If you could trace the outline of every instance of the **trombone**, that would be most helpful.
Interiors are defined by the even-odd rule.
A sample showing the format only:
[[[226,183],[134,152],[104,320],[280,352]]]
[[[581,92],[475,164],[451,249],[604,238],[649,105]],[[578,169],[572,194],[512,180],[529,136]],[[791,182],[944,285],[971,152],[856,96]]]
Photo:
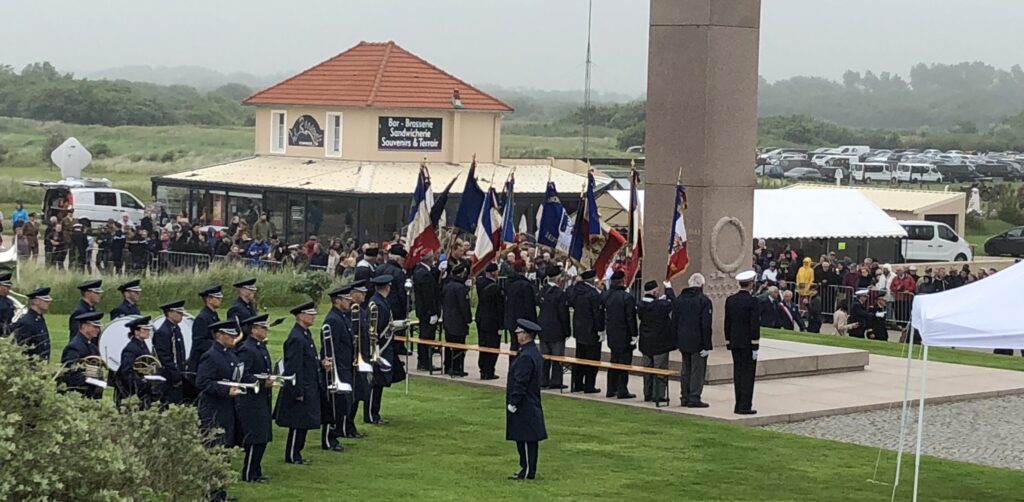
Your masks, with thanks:
[[[361,330],[362,326],[361,313],[361,307],[357,304],[352,304],[350,311],[352,320],[354,337],[353,346],[354,344],[353,372],[355,377],[355,373],[372,373],[373,369],[372,365],[364,360],[362,353],[362,341]]]
[[[367,326],[371,351],[371,363],[379,366],[382,371],[391,371],[391,363],[380,356],[381,348],[378,343],[380,335],[387,336],[387,328],[384,334],[379,334],[377,329],[379,317],[379,308],[375,303],[370,302],[369,307],[368,326]],[[390,338],[388,338],[385,347],[390,343]]]
[[[329,393],[335,394],[352,393],[352,385],[341,381],[338,373],[333,340],[332,329],[330,325],[325,323],[321,329],[321,346],[326,357],[331,363],[331,370],[325,370],[328,383],[326,388]]]

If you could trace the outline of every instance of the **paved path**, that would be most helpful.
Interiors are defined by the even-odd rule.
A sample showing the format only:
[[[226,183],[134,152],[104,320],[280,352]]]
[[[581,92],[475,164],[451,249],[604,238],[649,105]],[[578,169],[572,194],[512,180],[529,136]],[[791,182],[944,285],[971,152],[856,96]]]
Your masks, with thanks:
[[[926,405],[922,452],[928,455],[985,465],[1024,470],[1024,428],[1021,420],[1024,415],[1024,397],[1020,395],[949,403]],[[767,429],[826,439],[896,450],[898,443],[899,424],[901,408],[895,404],[890,410],[880,410],[819,418],[798,422],[769,425]],[[908,419],[906,449],[912,455],[915,442],[917,410],[915,405],[911,410],[912,416]],[[883,458],[880,470],[894,466],[895,453],[887,453]]]

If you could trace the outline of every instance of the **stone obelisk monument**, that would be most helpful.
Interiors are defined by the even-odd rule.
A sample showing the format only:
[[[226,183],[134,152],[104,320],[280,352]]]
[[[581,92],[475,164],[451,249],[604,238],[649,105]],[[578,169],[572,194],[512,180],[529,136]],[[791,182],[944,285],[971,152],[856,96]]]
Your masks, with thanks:
[[[644,220],[645,253],[643,271],[646,280],[664,281],[667,258],[667,247],[678,172],[688,193],[689,207],[684,213],[688,237],[689,267],[674,281],[677,293],[692,273],[700,272],[708,279],[704,291],[715,303],[715,345],[723,345],[722,323],[724,298],[736,290],[735,273],[751,266],[752,224],[756,136],[760,0],[651,0],[646,125],[645,197]]]

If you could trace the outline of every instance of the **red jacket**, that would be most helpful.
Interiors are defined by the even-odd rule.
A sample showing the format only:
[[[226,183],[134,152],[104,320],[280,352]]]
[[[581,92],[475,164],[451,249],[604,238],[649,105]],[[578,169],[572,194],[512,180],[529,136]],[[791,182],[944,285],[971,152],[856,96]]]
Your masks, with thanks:
[[[896,292],[895,299],[899,301],[911,299],[916,290],[916,282],[912,276],[908,274],[904,274],[902,278],[898,276],[894,277],[890,285],[891,291]]]

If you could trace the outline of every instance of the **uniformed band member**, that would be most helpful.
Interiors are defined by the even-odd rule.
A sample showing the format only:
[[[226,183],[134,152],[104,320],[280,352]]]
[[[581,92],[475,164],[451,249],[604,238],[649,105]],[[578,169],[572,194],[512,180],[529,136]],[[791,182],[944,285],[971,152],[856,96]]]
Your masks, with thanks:
[[[85,397],[93,399],[101,399],[105,387],[88,383],[83,369],[77,366],[80,361],[87,357],[100,355],[97,341],[102,325],[103,312],[91,312],[78,315],[79,332],[63,350],[61,358],[61,363],[64,369],[62,379],[66,386],[67,390],[77,392]]]
[[[657,281],[648,281],[643,285],[644,295],[636,310],[639,321],[639,344],[643,365],[651,368],[668,369],[669,353],[676,348],[675,332],[672,326],[671,315],[675,296],[670,281],[664,281],[664,294],[659,294]],[[667,385],[660,389],[658,395],[654,392],[656,379],[655,375],[643,375],[643,395],[646,402],[668,402]]]
[[[628,365],[632,364],[632,355],[638,341],[638,334],[635,299],[626,289],[624,283],[625,274],[621,269],[612,274],[610,283],[612,287],[605,294],[605,324],[607,331],[607,341],[611,354],[609,360],[613,363]],[[621,399],[630,399],[637,396],[630,393],[627,386],[628,382],[628,373],[620,370],[608,370],[607,375],[607,386],[606,397],[615,397]]]
[[[188,361],[188,377],[194,382],[194,375],[198,367],[199,358],[213,345],[213,334],[209,330],[209,326],[221,321],[216,310],[220,308],[223,300],[222,287],[218,284],[205,289],[199,293],[204,305],[193,321],[192,330],[192,343]]]
[[[209,328],[214,335],[215,342],[200,358],[196,378],[196,382],[199,393],[198,415],[201,427],[208,431],[220,429],[216,437],[219,445],[229,448],[239,445],[236,433],[237,414],[236,409],[236,399],[242,392],[238,387],[221,384],[228,382],[238,382],[251,383],[255,381],[251,374],[247,377],[233,349],[241,337],[238,328],[238,321],[231,319],[212,324]],[[226,492],[222,489],[215,489],[209,493],[210,500],[217,501],[226,500]]]
[[[432,252],[424,256],[418,264],[414,267],[412,275],[416,317],[420,320],[419,329],[419,339],[435,340],[439,321],[442,317],[442,289],[439,278],[440,272],[434,265],[435,258]],[[424,371],[435,371],[432,358],[433,347],[425,344],[418,344],[417,351],[417,369]]]
[[[348,312],[350,320],[353,324],[353,337],[359,336],[359,350],[363,364],[361,367],[354,368],[353,376],[354,380],[350,406],[345,427],[348,438],[359,439],[364,437],[356,428],[355,420],[358,410],[360,401],[363,402],[364,412],[368,407],[368,400],[371,394],[373,369],[369,362],[371,358],[371,349],[368,330],[364,328],[362,313],[360,313],[360,319],[355,319],[349,306]],[[363,313],[368,300],[368,294],[367,281],[358,280],[352,283],[351,300],[351,305],[360,305]],[[358,330],[354,324],[358,322]],[[353,339],[353,347],[355,344],[355,339]]]
[[[540,326],[526,319],[518,319],[515,333],[521,350],[509,368],[506,396],[506,439],[516,442],[519,458],[520,470],[508,478],[513,480],[536,479],[539,442],[547,438],[541,399],[542,356],[533,340],[541,330]]]
[[[473,319],[470,305],[468,279],[469,266],[464,263],[459,263],[449,270],[451,276],[443,288],[443,324],[445,332],[445,341],[453,343],[464,344],[469,333],[469,326]],[[445,348],[444,367],[445,373],[453,377],[464,377],[469,374],[464,371],[466,351]]]
[[[184,399],[184,388],[187,383],[184,378],[187,371],[187,355],[185,351],[184,338],[179,325],[185,315],[185,300],[176,300],[160,306],[166,319],[153,335],[153,349],[162,366],[160,374],[167,380],[162,397],[162,402],[170,404],[181,404]]]
[[[332,307],[325,317],[321,331],[321,358],[326,360],[333,355],[332,369],[325,372],[321,423],[321,449],[343,452],[345,447],[338,442],[338,438],[348,436],[347,423],[352,401],[352,392],[332,392],[327,387],[333,383],[335,370],[339,381],[354,387],[353,382],[352,364],[354,356],[354,336],[350,312],[352,301],[353,283],[331,290],[328,295],[331,299]]]
[[[388,422],[380,416],[383,388],[391,386],[394,381],[395,364],[397,359],[394,355],[394,348],[391,343],[390,332],[392,321],[392,315],[388,299],[390,291],[394,283],[393,277],[387,273],[371,279],[375,292],[369,301],[367,308],[362,310],[361,315],[360,329],[368,332],[370,316],[371,304],[376,306],[377,314],[376,333],[380,360],[373,364],[372,384],[368,398],[363,407],[363,422],[376,425],[383,425]]]
[[[152,329],[149,316],[144,316],[132,320],[127,324],[130,340],[121,352],[119,366],[116,372],[115,382],[117,390],[115,398],[119,407],[121,401],[133,396],[139,398],[139,409],[148,408],[150,404],[159,398],[163,387],[159,381],[148,380],[138,373],[135,368],[135,363],[138,358],[145,355],[152,355],[145,341],[150,338]]]
[[[257,315],[255,300],[257,290],[256,281],[256,277],[233,283],[238,295],[234,302],[227,312],[227,319],[237,319],[237,322]]]
[[[78,331],[78,323],[75,319],[79,314],[91,312],[96,310],[95,306],[101,301],[103,292],[102,287],[102,280],[88,280],[78,284],[77,289],[79,289],[82,296],[69,317],[69,341]]]
[[[278,397],[275,412],[276,424],[289,429],[285,450],[285,462],[292,464],[309,464],[310,461],[303,459],[301,454],[305,444],[307,431],[311,429],[319,429],[321,425],[321,399],[323,370],[330,369],[329,361],[321,360],[309,329],[314,323],[317,312],[313,303],[309,302],[291,309],[290,313],[295,316],[296,321],[284,344],[284,366],[283,375],[296,377],[292,383],[281,388]]]
[[[266,345],[269,330],[268,315],[264,314],[241,321],[243,326],[249,328],[249,334],[236,350],[238,361],[244,367],[244,381],[258,381],[264,388],[258,393],[248,393],[236,396],[235,401],[241,440],[245,455],[242,466],[242,482],[263,482],[268,479],[262,472],[262,460],[268,444],[272,439],[272,391],[273,381],[269,378],[258,380],[255,375],[273,375],[272,360]]]
[[[517,319],[526,319],[534,323],[537,323],[537,302],[533,284],[525,275],[526,265],[523,260],[516,260],[512,265],[511,275],[506,280],[504,285],[505,299],[505,327],[508,333],[514,333],[517,329]],[[518,340],[513,336],[510,341],[510,349],[514,351],[518,350]]]
[[[475,316],[478,338],[478,342],[481,347],[500,348],[501,337],[499,332],[504,318],[504,301],[503,292],[497,281],[498,267],[495,263],[489,263],[476,281],[477,301],[477,308]],[[498,354],[480,351],[478,359],[481,380],[491,380],[499,378],[495,373],[495,366],[498,358]]]
[[[757,414],[752,408],[752,401],[760,334],[760,318],[757,300],[752,296],[750,291],[756,278],[755,271],[744,271],[735,276],[740,288],[738,292],[728,297],[725,303],[724,329],[728,348],[732,353],[735,400],[734,413],[744,415]]]
[[[684,407],[705,408],[710,406],[701,400],[706,374],[707,361],[713,347],[712,340],[712,330],[713,308],[711,300],[702,292],[706,280],[702,274],[696,272],[688,280],[689,287],[683,290],[674,303],[672,315],[678,349],[682,354],[682,365],[680,377],[681,384],[681,403]]]
[[[540,333],[540,351],[542,355],[565,356],[565,340],[571,336],[571,322],[568,301],[560,283],[561,267],[556,265],[548,269],[546,281],[541,293],[541,302],[539,318],[539,324],[542,329]],[[560,364],[544,360],[541,381],[541,386],[545,388],[558,389],[568,388],[563,383],[563,372]]]
[[[602,343],[600,335],[605,329],[605,321],[601,296],[595,284],[596,272],[592,270],[582,272],[580,276],[581,280],[574,285],[570,299],[573,310],[572,332],[576,342],[576,349],[575,356],[581,359],[600,360]],[[595,387],[598,369],[596,367],[576,365],[572,369],[572,392],[598,393],[602,390]]]
[[[139,279],[134,279],[118,286],[117,289],[122,293],[123,301],[115,308],[110,313],[110,319],[113,320],[123,316],[132,315],[141,315],[138,304],[142,290]]]
[[[13,317],[16,309],[13,302],[9,296],[12,285],[11,279],[12,273],[4,273],[0,275],[0,337],[6,336],[12,332]]]
[[[50,295],[50,288],[43,287],[26,294],[29,304],[26,312],[15,324],[13,328],[15,344],[25,347],[24,354],[38,357],[47,362],[50,360],[51,341],[44,315],[48,310],[52,299]]]

